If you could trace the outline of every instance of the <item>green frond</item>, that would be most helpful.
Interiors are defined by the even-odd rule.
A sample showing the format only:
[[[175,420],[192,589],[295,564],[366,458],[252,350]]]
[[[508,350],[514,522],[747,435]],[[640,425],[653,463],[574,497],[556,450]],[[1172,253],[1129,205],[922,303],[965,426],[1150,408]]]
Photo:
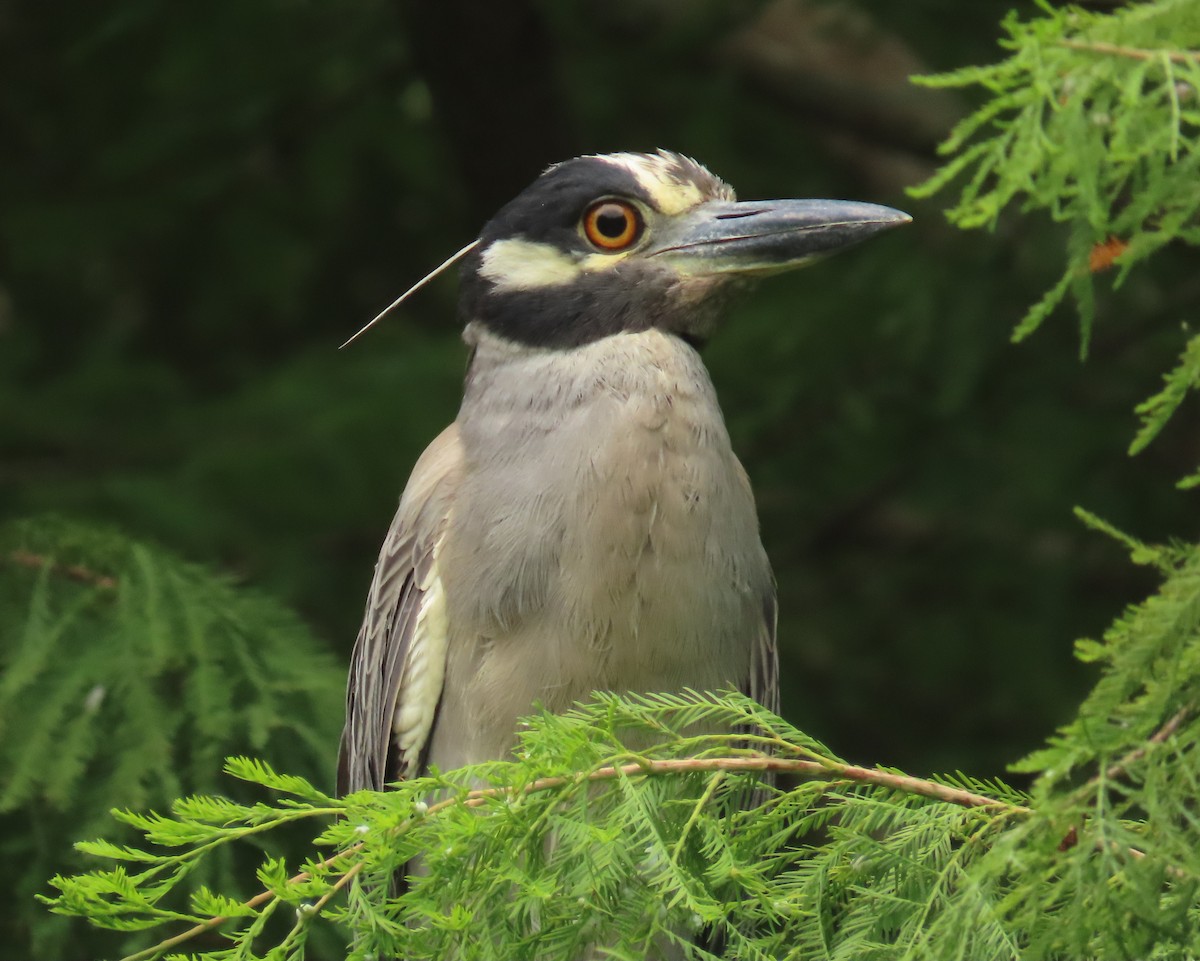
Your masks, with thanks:
[[[983,87],[989,98],[955,127],[942,145],[948,163],[910,192],[921,198],[939,192],[961,177],[967,178],[959,198],[947,213],[951,221],[965,228],[990,227],[1014,201],[1025,211],[1043,211],[1071,225],[1073,240],[1066,253],[1063,277],[1027,314],[1014,330],[1014,341],[1029,335],[1070,292],[1079,308],[1083,344],[1087,342],[1094,313],[1091,274],[1108,265],[1092,263],[1091,250],[1116,236],[1124,246],[1115,285],[1138,263],[1173,240],[1194,243],[1200,188],[1195,166],[1200,158],[1200,118],[1194,104],[1200,68],[1192,51],[1200,47],[1200,19],[1191,0],[1159,0],[1120,7],[1106,14],[1040,4],[1040,15],[1023,18],[1014,13],[1004,20],[1010,57],[990,66],[964,68],[936,76],[913,78],[920,85],[944,88]]]
[[[1183,351],[1178,365],[1164,377],[1164,385],[1161,391],[1139,404],[1135,409],[1143,424],[1129,447],[1130,455],[1139,453],[1160,433],[1166,423],[1179,407],[1188,393],[1200,387],[1200,334],[1189,339]]]
[[[1044,294],[1038,302],[1031,306],[1025,315],[1015,328],[1011,336],[1013,343],[1019,343],[1037,330],[1066,296],[1072,281],[1072,267],[1068,267],[1058,282]]]
[[[225,759],[225,772],[234,777],[270,789],[275,792],[291,794],[303,800],[315,803],[333,803],[333,797],[315,788],[309,780],[293,775],[279,774],[269,765],[262,761],[256,759],[240,756]]]
[[[233,587],[225,578],[112,530],[43,516],[0,528],[0,633],[7,641],[0,653],[0,811],[29,825],[8,849],[38,886],[21,892],[26,898],[43,889],[39,880],[54,872],[81,869],[96,856],[168,869],[157,848],[143,854],[126,841],[137,831],[169,849],[184,850],[215,838],[211,825],[228,825],[254,816],[254,809],[233,799],[248,792],[218,778],[222,757],[242,751],[265,753],[300,774],[329,781],[341,709],[342,672],[292,613],[251,590]],[[216,855],[182,871],[178,880],[186,889],[205,881],[228,888],[233,861]],[[317,804],[329,800],[304,777],[277,778],[271,784]],[[53,918],[45,918],[37,936],[49,954],[65,928]],[[71,847],[73,839],[103,831],[110,839]],[[117,898],[130,882],[114,875],[111,895]],[[169,809],[171,814],[138,814],[148,808]],[[116,808],[116,829],[103,813]],[[138,928],[122,915],[123,930]],[[218,786],[230,798],[211,795]]]

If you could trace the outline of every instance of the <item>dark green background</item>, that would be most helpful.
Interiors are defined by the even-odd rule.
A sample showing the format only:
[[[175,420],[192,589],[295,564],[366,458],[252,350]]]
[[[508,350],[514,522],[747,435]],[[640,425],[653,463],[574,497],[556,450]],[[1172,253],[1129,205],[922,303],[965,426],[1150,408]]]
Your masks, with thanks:
[[[336,346],[398,293],[472,237],[488,215],[552,161],[583,152],[669,148],[695,155],[749,197],[844,196],[905,207],[917,222],[811,270],[771,281],[740,302],[707,354],[735,443],[756,486],[766,543],[779,577],[785,714],[852,760],[993,775],[1067,719],[1091,675],[1070,656],[1074,637],[1095,633],[1153,584],[1113,543],[1083,529],[1070,512],[1077,503],[1148,539],[1196,533],[1182,495],[1170,486],[1196,459],[1194,407],[1143,457],[1127,459],[1135,403],[1155,390],[1178,350],[1197,282],[1172,251],[1102,301],[1089,361],[1080,364],[1075,320],[1064,310],[1027,344],[1010,346],[1011,327],[1062,268],[1064,236],[1051,225],[1014,215],[992,233],[963,235],[944,224],[939,202],[910,202],[902,190],[936,169],[935,144],[971,103],[906,85],[907,74],[997,59],[997,23],[1010,3],[913,0],[905,4],[626,2],[256,2],[68,4],[25,1],[0,12],[0,511],[9,518],[48,510],[110,522],[267,590],[299,611],[343,661],[349,654],[376,551],[414,458],[455,414],[463,365],[452,279],[440,280],[350,349]]]

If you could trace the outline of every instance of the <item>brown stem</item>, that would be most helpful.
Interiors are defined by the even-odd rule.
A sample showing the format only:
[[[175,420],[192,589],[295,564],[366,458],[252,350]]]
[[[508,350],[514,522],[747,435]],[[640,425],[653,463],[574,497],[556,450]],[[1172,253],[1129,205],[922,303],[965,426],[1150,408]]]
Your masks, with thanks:
[[[1132,750],[1107,768],[1103,777],[1109,780],[1114,780],[1124,776],[1128,768],[1145,756],[1152,746],[1163,743],[1175,732],[1192,711],[1192,705],[1186,705],[1181,708],[1157,731],[1143,744]],[[1093,787],[1101,781],[1098,773],[1086,783],[1085,788]]]
[[[1187,64],[1200,64],[1200,51],[1176,51],[1136,48],[1103,42],[1095,42],[1067,39],[1060,39],[1056,44],[1067,48],[1103,54],[1108,54],[1141,60],[1151,60],[1166,56],[1172,63]]]
[[[120,961],[138,961],[164,953],[168,949],[185,942],[229,920],[227,916],[214,916],[174,936],[140,952],[125,957]],[[334,884],[312,907],[312,914],[317,914],[331,898],[362,870],[364,862],[359,861],[344,872]],[[322,861],[317,866],[321,868],[330,866],[337,860],[361,848],[361,844],[355,844]],[[267,890],[261,892],[244,902],[244,906],[254,908],[268,901],[274,896],[274,892]],[[289,879],[289,883],[298,883],[311,878],[310,872],[300,872]]]
[[[527,794],[580,782],[610,780],[625,776],[652,775],[691,772],[765,772],[798,774],[830,780],[846,780],[886,787],[966,807],[993,807],[1021,814],[1031,814],[1031,809],[934,782],[872,768],[867,768],[830,761],[818,761],[759,756],[743,757],[692,758],[645,760],[600,768],[587,774],[543,778],[532,782],[522,790]],[[511,793],[511,788],[497,787],[473,790],[461,798],[451,798],[430,807],[427,813],[431,814],[453,804],[461,803],[474,808],[489,799]]]
[[[80,582],[90,584],[105,590],[115,590],[118,583],[116,579],[108,575],[101,574],[81,565],[66,565],[58,564],[48,557],[23,550],[12,550],[7,556],[10,561],[19,565],[34,568],[48,568],[52,573],[59,574]]]
[[[1151,736],[1146,741],[1109,766],[1104,773],[1105,780],[1115,780],[1126,775],[1128,768],[1146,755],[1152,746],[1165,742],[1179,727],[1192,712],[1193,706],[1189,704],[1181,708]],[[1066,851],[1078,844],[1079,828],[1073,824],[1059,843],[1058,851]],[[1081,796],[1099,784],[1102,777],[1098,772],[1074,792],[1074,796]],[[1144,852],[1130,847],[1127,852],[1136,859],[1144,857]],[[1179,869],[1168,869],[1175,873]]]

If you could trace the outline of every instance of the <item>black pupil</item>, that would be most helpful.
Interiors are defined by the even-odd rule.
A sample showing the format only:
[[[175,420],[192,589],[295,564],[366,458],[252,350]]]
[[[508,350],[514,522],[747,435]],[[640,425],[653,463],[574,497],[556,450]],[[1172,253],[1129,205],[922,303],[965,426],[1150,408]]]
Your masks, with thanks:
[[[614,205],[609,205],[600,209],[597,213],[594,220],[595,226],[600,234],[611,239],[619,238],[626,232],[628,225],[628,213],[621,207]]]

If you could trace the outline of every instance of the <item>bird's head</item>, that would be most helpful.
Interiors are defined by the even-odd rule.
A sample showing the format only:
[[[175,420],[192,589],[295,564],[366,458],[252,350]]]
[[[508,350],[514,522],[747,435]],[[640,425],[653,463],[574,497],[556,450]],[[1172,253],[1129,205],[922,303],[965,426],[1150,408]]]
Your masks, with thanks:
[[[736,280],[798,267],[911,218],[899,211],[875,204],[828,200],[736,201],[733,189],[697,163],[675,153],[584,156],[551,167],[495,215],[461,262],[463,321],[477,323],[505,339],[534,347],[569,348],[614,334],[658,328],[699,346],[713,330],[721,299],[718,295]]]

